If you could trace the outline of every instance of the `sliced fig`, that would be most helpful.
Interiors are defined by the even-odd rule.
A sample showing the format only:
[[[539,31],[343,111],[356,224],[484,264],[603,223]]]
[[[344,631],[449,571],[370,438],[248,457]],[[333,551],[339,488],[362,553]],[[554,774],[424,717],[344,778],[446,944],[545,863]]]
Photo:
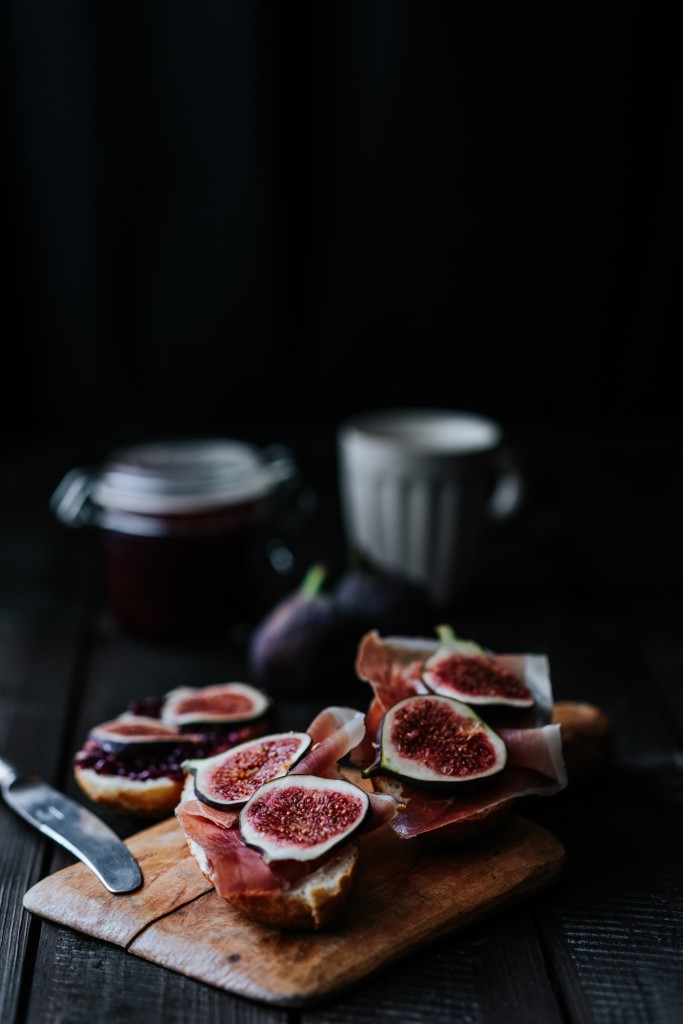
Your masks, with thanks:
[[[430,694],[407,697],[395,704],[382,719],[378,756],[375,762],[363,771],[363,777],[387,774],[416,785],[452,794],[463,784],[483,780],[500,772],[506,764],[507,752],[504,741],[468,706],[451,698]]]
[[[193,741],[193,737],[181,735],[177,728],[163,724],[157,719],[149,717],[125,714],[117,718],[93,727],[89,733],[89,739],[97,744],[105,751],[115,753],[128,749],[137,755],[177,746],[183,743],[190,745]]]
[[[238,745],[214,757],[186,761],[185,768],[194,775],[195,794],[200,801],[213,807],[220,808],[233,807],[246,802],[261,785],[275,778],[285,775],[301,758],[311,746],[312,738],[306,733],[293,731],[267,735]]]
[[[252,722],[265,716],[271,707],[271,699],[265,692],[249,684],[241,682],[229,682],[199,688],[179,687],[167,694],[162,710],[161,718],[164,723],[182,728],[190,727],[196,728],[202,725],[228,725],[235,726]]]
[[[526,684],[506,668],[499,664],[475,642],[459,640],[448,626],[440,626],[437,631],[441,642],[435,652],[425,660],[422,671],[422,680],[431,692],[458,700],[471,705],[528,709],[534,706],[535,700]]]
[[[310,861],[320,857],[336,846],[352,837],[362,824],[369,810],[370,800],[368,794],[357,786],[343,779],[331,779],[308,775],[287,775],[263,784],[245,805],[240,813],[240,828],[245,842],[261,851],[265,861],[282,860]]]

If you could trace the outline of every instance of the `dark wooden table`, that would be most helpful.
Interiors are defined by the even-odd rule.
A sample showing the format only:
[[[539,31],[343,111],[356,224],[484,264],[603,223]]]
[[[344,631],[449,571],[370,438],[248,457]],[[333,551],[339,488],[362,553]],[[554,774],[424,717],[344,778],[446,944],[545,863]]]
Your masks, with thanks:
[[[612,716],[617,737],[613,766],[587,785],[571,787],[557,797],[525,807],[525,813],[552,831],[566,847],[567,866],[556,885],[522,904],[443,939],[329,1002],[297,1012],[246,1001],[137,958],[113,946],[28,914],[22,907],[22,895],[40,878],[72,862],[70,856],[41,838],[5,807],[0,807],[0,1021],[4,1024],[106,1024],[156,1021],[207,1024],[212,1021],[293,1022],[375,1021],[670,1022],[683,1020],[683,652],[680,519],[672,445],[662,428],[602,426],[597,431],[518,427],[514,435],[530,478],[527,504],[519,518],[491,537],[470,595],[458,614],[457,629],[497,650],[543,651],[549,655],[556,698],[592,701]],[[159,643],[129,637],[112,622],[103,603],[98,551],[91,538],[56,525],[46,508],[50,492],[66,469],[98,454],[92,439],[66,444],[24,444],[4,454],[0,512],[0,751],[26,770],[35,771],[79,799],[71,774],[72,757],[89,727],[118,713],[132,697],[244,676],[244,646],[233,636],[198,643]],[[339,546],[332,440],[321,432],[314,443],[298,438],[304,470],[320,494],[315,524],[301,541],[300,565]],[[281,702],[282,723],[298,728],[335,696],[321,691],[299,701]],[[125,837],[141,823],[104,816]]]

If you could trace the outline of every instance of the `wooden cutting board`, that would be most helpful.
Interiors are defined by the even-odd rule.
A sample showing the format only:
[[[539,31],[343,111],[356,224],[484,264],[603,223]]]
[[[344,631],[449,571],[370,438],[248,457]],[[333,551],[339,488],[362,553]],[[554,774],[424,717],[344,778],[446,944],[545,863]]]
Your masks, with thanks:
[[[211,985],[262,1002],[284,1006],[302,1006],[329,998],[440,937],[494,914],[544,889],[558,877],[565,859],[563,847],[549,832],[520,816],[510,814],[490,833],[456,851],[440,851],[417,840],[401,840],[387,826],[363,837],[360,879],[345,916],[319,934],[283,933],[254,924],[219,898],[196,866],[175,817],[146,829],[127,841],[142,870],[144,883],[137,892],[124,896],[112,896],[86,867],[78,863],[42,880],[25,895],[24,905],[30,912],[123,947],[134,954]],[[560,724],[570,786],[590,783],[612,757],[613,733],[611,720],[599,709],[587,703],[558,702],[552,720]]]
[[[440,937],[491,915],[544,889],[556,879],[564,862],[564,848],[549,832],[517,815],[508,815],[493,832],[457,851],[441,852],[415,840],[401,840],[387,826],[365,836],[362,841],[362,871],[351,904],[342,918],[318,934],[284,933],[252,923],[218,897],[188,852],[183,834],[174,817],[144,830],[127,841],[142,870],[144,881],[138,892],[123,896],[112,896],[85,866],[78,863],[43,879],[26,894],[23,905],[33,913],[127,949],[130,953],[224,990],[273,1005],[299,1007],[329,998]]]

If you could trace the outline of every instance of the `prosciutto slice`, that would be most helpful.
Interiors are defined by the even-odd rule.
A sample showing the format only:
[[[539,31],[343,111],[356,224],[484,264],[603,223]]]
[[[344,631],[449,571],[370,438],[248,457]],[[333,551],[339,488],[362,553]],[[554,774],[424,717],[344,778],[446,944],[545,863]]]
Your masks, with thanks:
[[[240,892],[254,890],[265,891],[282,888],[281,882],[259,853],[245,845],[236,821],[228,828],[215,823],[205,812],[205,805],[196,800],[187,800],[178,806],[175,813],[188,841],[201,849],[205,858],[207,872],[220,896],[227,898]]]
[[[429,692],[421,679],[422,663],[436,648],[436,642],[406,638],[381,638],[375,630],[363,636],[359,646],[355,667],[358,678],[371,684],[373,694],[366,716],[364,737],[351,753],[350,760],[356,766],[365,767],[374,760],[374,748],[382,718],[385,712],[404,697]]]
[[[239,810],[220,810],[212,808],[198,800],[190,798],[180,803],[175,813],[188,841],[200,848],[205,857],[207,870],[219,895],[227,899],[240,893],[258,891],[286,890],[314,871],[325,860],[300,862],[293,860],[266,863],[260,852],[247,846],[239,828]],[[338,761],[361,741],[365,730],[365,715],[352,708],[330,707],[323,710],[313,721],[307,730],[314,740],[313,746],[304,758],[292,769],[291,773],[334,777],[339,775]],[[370,807],[360,831],[367,832],[391,821],[397,812],[397,802],[389,795],[369,793]]]
[[[226,899],[244,892],[285,890],[297,884],[302,878],[316,870],[325,858],[303,862],[288,860],[266,863],[260,852],[247,846],[240,831],[237,820],[228,828],[221,827],[203,813],[203,805],[198,801],[186,801],[177,808],[176,814],[187,839],[200,847],[204,855],[208,872],[219,895]]]
[[[323,710],[313,721],[307,730],[313,741],[313,746],[301,760],[291,769],[290,774],[307,774],[322,777],[336,777],[339,773],[338,762],[361,742],[365,734],[365,718],[362,712],[351,708],[333,706]]]
[[[559,725],[549,725],[553,702],[547,658],[542,655],[511,655],[491,656],[526,683],[536,700],[535,715],[517,719],[525,724],[514,727],[493,726],[506,744],[508,757],[505,768],[482,788],[447,798],[435,796],[399,780],[382,778],[382,790],[404,805],[389,824],[402,838],[410,838],[531,795],[552,795],[567,785]],[[385,712],[405,697],[429,692],[421,679],[422,663],[437,648],[437,642],[421,638],[382,638],[374,631],[365,635],[360,643],[356,663],[357,675],[371,685],[373,693],[366,716],[366,730],[364,738],[352,752],[351,761],[363,769],[375,760],[380,727]]]
[[[363,636],[359,645],[355,666],[358,677],[371,685],[373,693],[371,708],[374,716],[380,719],[387,710],[404,697],[430,692],[422,680],[422,667],[424,662],[438,647],[437,639],[392,637],[381,638],[375,630]],[[509,671],[525,684],[536,702],[532,715],[523,717],[525,724],[538,726],[550,723],[552,714],[553,698],[548,658],[542,654],[496,654],[487,652],[487,656],[496,664]],[[515,720],[522,720],[518,714]]]
[[[508,746],[508,761],[503,771],[488,782],[485,789],[479,789],[451,798],[441,798],[427,793],[399,780],[382,780],[382,789],[405,805],[390,822],[390,827],[403,838],[411,838],[441,827],[459,822],[527,796],[549,796],[563,789],[568,782],[561,750],[560,725],[550,725],[539,728],[500,732]]]

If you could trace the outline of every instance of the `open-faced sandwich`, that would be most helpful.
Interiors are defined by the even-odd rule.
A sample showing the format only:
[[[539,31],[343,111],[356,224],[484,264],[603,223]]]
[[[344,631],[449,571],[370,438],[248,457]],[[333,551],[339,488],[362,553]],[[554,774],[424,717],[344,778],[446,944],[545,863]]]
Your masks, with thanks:
[[[343,776],[338,764],[363,738],[365,731],[363,712],[341,707],[328,707],[318,714],[306,731],[269,734],[211,758],[190,760],[186,765],[187,781],[176,814],[193,857],[220,897],[258,923],[283,929],[316,930],[336,918],[348,904],[359,871],[360,836],[392,819],[398,810],[394,798],[366,791]]]
[[[134,703],[122,715],[92,728],[83,746],[74,757],[74,774],[79,786],[94,802],[120,812],[158,816],[172,813],[180,798],[185,780],[182,764],[189,759],[211,756],[265,733],[270,723],[272,701],[264,691],[244,682],[228,682],[199,688],[179,687],[159,698],[144,698]]]
[[[382,638],[374,631],[362,637],[356,663],[357,676],[371,685],[373,693],[366,717],[366,735],[351,757],[378,792],[392,796],[402,806],[390,825],[403,838],[419,837],[439,844],[457,845],[489,830],[521,797],[553,795],[568,784],[559,725],[550,723],[553,701],[547,657],[540,655],[494,655],[471,641],[459,641],[450,628],[439,627],[437,640],[422,638]]]

